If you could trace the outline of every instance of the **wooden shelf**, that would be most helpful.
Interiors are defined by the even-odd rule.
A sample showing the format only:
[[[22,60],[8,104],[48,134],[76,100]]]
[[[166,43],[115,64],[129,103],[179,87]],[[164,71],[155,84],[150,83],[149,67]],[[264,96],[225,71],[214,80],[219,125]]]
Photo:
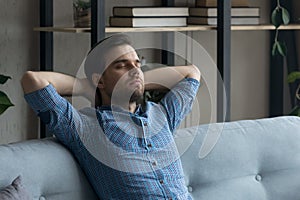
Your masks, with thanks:
[[[105,30],[106,33],[128,32],[156,32],[185,31],[201,31],[216,30],[216,26],[199,26],[195,26],[189,25],[191,26],[179,27],[148,27],[142,28],[122,27],[106,27]],[[64,27],[37,27],[33,29],[35,30],[34,31],[56,32],[62,32],[79,33],[83,33],[90,32],[92,28],[84,28]]]
[[[234,30],[240,30],[238,31],[245,30],[275,30],[275,27],[273,25],[269,24],[261,24],[259,25],[235,25],[231,26],[231,28],[234,32]],[[283,25],[279,27],[279,30],[300,30],[300,24],[291,24],[287,25]]]
[[[90,32],[91,28],[82,28],[66,27],[36,27],[32,30],[36,31],[47,32],[60,32],[77,33],[81,33]]]
[[[105,28],[105,32],[109,33],[126,32],[163,32],[184,31],[207,31],[216,30],[217,28],[216,26],[202,25],[189,25],[185,27],[156,27],[142,28],[120,27],[107,27]],[[37,27],[33,29],[35,30],[33,31],[55,32],[84,33],[90,32],[92,28],[85,28],[63,27]],[[273,25],[234,25],[230,27],[233,31],[237,31],[248,30],[246,31],[255,30],[273,30],[275,29]],[[300,24],[289,24],[291,25],[282,26],[278,29],[283,30],[300,30]]]

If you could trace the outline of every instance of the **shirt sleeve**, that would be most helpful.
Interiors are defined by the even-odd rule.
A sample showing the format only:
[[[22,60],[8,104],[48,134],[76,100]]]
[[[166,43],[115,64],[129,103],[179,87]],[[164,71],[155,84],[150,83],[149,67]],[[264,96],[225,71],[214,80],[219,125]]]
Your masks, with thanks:
[[[80,116],[76,109],[64,98],[59,95],[51,84],[42,89],[25,95],[25,99],[34,111],[47,126],[50,132],[54,134],[56,138],[66,145],[69,146],[71,142],[77,139],[79,130],[82,126],[80,125],[82,124]]]
[[[186,115],[190,112],[199,87],[200,86],[200,82],[195,79],[191,78],[185,78],[172,88],[161,101],[160,103],[164,108],[165,109],[169,125],[171,131],[174,131],[179,125]]]

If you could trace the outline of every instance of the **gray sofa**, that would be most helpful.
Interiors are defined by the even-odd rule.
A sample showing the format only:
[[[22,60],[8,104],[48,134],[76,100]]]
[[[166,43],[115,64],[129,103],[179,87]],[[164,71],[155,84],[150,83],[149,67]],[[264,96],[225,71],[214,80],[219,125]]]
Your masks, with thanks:
[[[278,117],[266,119],[242,121],[204,125],[178,130],[175,138],[181,155],[187,186],[189,191],[196,200],[300,200],[300,117]],[[70,153],[61,145],[53,139],[41,139],[0,146],[0,188],[6,187],[17,175],[22,175],[24,185],[34,199],[61,200],[92,200],[97,198],[82,172]]]

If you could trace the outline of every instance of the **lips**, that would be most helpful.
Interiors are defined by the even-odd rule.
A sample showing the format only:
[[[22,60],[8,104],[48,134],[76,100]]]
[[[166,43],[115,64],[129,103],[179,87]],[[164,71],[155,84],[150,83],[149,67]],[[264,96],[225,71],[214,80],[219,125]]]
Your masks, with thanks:
[[[140,84],[142,83],[138,80],[136,80],[131,82],[130,81],[130,85],[135,85]]]
[[[130,87],[131,86],[136,85],[142,85],[142,81],[140,79],[136,79],[134,80],[129,82]]]

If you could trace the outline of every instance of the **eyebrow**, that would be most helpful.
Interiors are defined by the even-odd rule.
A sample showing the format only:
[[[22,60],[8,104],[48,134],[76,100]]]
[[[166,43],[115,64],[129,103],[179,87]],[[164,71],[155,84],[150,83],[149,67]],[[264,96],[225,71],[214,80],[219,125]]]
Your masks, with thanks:
[[[116,60],[111,63],[113,64],[117,64],[118,63],[130,61],[127,59],[119,59],[121,60]],[[140,60],[138,59],[134,60],[139,63],[140,63]]]

